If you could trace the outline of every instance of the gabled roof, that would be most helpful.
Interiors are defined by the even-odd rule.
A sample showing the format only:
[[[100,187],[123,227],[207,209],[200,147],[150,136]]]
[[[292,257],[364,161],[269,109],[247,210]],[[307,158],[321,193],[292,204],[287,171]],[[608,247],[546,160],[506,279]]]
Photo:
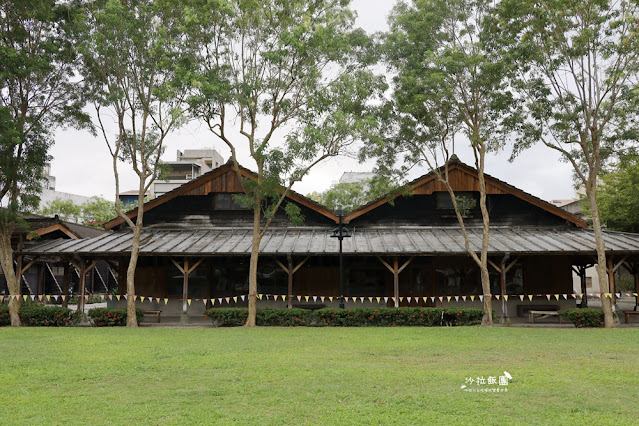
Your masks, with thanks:
[[[49,217],[31,213],[26,213],[21,216],[28,223],[28,229],[23,231],[16,230],[15,234],[26,234],[28,239],[33,239],[31,235],[36,234],[40,237],[56,231],[60,231],[66,235],[71,239],[79,239],[97,237],[109,232],[108,231],[66,221],[60,219],[57,215],[53,217]]]
[[[235,179],[237,175],[233,163],[230,161],[208,172],[197,178],[186,183],[175,189],[145,203],[143,207],[145,213],[150,210],[171,200],[179,196],[186,195],[206,195],[215,191],[215,187],[221,179],[223,185],[232,185],[224,180],[224,175],[231,173],[231,179]],[[288,198],[315,211],[320,214],[336,222],[339,220],[333,211],[322,205],[294,191],[289,191]],[[119,217],[108,222],[104,225],[105,229],[111,229],[125,222],[123,218]],[[257,175],[248,169],[240,166],[240,173],[244,178],[253,179],[257,179]],[[137,216],[137,207],[125,213],[131,220]],[[242,192],[239,189],[235,191],[220,191],[223,192]]]
[[[586,221],[540,198],[534,196],[503,181],[484,173],[487,194],[509,194],[521,199],[552,214],[560,217],[581,228],[588,228]],[[448,165],[449,180],[454,191],[479,191],[479,184],[478,173],[476,169],[460,161],[454,154],[449,160]],[[407,186],[412,194],[430,194],[436,191],[446,191],[444,184],[437,180],[436,172],[432,171],[410,182]],[[406,192],[398,191],[384,196],[365,204],[349,214],[343,219],[347,223],[400,196]],[[439,168],[443,172],[445,165]]]

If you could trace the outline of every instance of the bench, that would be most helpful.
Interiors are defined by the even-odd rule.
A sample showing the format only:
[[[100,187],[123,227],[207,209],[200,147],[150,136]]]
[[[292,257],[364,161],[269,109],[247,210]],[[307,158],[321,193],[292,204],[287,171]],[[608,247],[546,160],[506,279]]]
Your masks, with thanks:
[[[160,323],[161,321],[161,311],[159,310],[146,310],[144,311],[145,315],[156,315],[157,317],[157,323]]]
[[[560,309],[559,305],[553,304],[517,304],[517,317],[523,317],[528,314],[530,310],[549,311],[557,311]]]
[[[557,316],[559,320],[559,324],[562,324],[562,320],[560,316],[559,315],[558,311],[554,311],[530,310],[529,313],[529,321],[532,325],[534,322],[534,318],[535,314],[540,316],[536,319],[542,319],[547,318],[551,316]]]
[[[625,323],[628,324],[630,320],[630,316],[633,315],[639,315],[639,311],[625,311]]]

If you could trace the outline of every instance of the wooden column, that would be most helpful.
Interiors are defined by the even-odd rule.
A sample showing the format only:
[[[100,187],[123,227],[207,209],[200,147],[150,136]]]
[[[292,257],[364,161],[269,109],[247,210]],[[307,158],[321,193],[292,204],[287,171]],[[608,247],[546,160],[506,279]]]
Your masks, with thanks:
[[[184,260],[184,266],[182,266],[172,258],[171,260],[176,267],[182,272],[183,276],[183,306],[181,318],[181,323],[185,324],[189,322],[188,309],[188,284],[189,274],[195,270],[202,262],[204,258],[200,259],[191,266],[189,263],[189,258],[185,257]]]
[[[64,268],[63,282],[62,289],[62,293],[65,297],[62,298],[62,307],[68,307],[69,290],[72,272],[72,268],[70,263],[65,261]]]
[[[393,275],[393,280],[394,306],[399,308],[399,274],[410,264],[414,257],[409,258],[400,268],[399,265],[399,261],[398,257],[394,257],[393,265],[392,267],[385,261],[379,256],[377,256],[382,263]]]
[[[506,275],[509,270],[517,263],[520,257],[516,257],[507,267],[506,263],[510,255],[506,254],[503,258],[501,262],[500,266],[497,265],[489,259],[488,263],[500,273],[500,278],[501,288],[500,290],[502,302],[502,313],[501,324],[509,324],[510,322],[508,315],[507,306],[507,302],[505,296],[507,295],[506,286]]]
[[[580,282],[581,286],[581,289],[582,295],[583,293],[581,307],[583,308],[587,308],[588,306],[587,288],[586,271],[587,268],[584,266],[580,266],[579,269]]]
[[[636,264],[635,266],[633,275],[635,287],[635,295],[636,293],[635,300],[635,306],[632,310],[637,311],[639,307],[639,268]]]
[[[79,269],[80,277],[78,297],[77,311],[84,313],[85,300],[84,297],[86,281],[86,272],[87,274],[86,266],[86,262],[83,260],[81,260],[81,264]]]
[[[44,270],[45,266],[43,262],[40,262],[38,266],[38,273],[37,284],[36,297],[38,297],[45,294],[44,277]]]
[[[288,309],[292,309],[293,295],[293,275],[309,260],[310,256],[308,256],[303,260],[295,266],[293,266],[292,254],[287,254],[288,267],[286,266],[275,257],[274,260],[288,275],[288,288],[287,305]]]
[[[292,309],[293,287],[293,265],[292,256],[290,253],[287,255],[288,265],[287,275],[288,279],[288,284],[287,288],[288,290],[288,294],[287,301],[288,309]]]

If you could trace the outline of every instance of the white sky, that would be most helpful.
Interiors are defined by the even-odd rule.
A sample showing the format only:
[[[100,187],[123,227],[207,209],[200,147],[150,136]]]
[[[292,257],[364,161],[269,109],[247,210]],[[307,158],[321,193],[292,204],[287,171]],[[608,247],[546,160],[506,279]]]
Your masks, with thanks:
[[[115,188],[110,156],[103,140],[92,136],[86,131],[64,130],[56,132],[55,144],[51,151],[53,157],[51,173],[56,177],[56,190],[87,196],[99,195],[113,200]],[[574,193],[571,175],[571,166],[559,161],[558,155],[546,148],[539,145],[521,154],[513,163],[508,163],[509,146],[497,156],[492,154],[487,158],[485,172],[546,200],[572,198]],[[301,182],[295,185],[293,189],[303,194],[324,190],[339,178],[344,171],[370,171],[373,164],[358,164],[357,160],[346,158],[333,158],[318,166]],[[230,155],[230,151],[203,126],[193,123],[170,135],[166,144],[165,160],[175,160],[177,150],[212,147],[218,150],[226,160]],[[370,33],[387,30],[386,18],[395,1],[391,0],[354,0],[352,5],[358,14],[357,24]],[[122,192],[138,187],[137,177],[123,166],[120,170]],[[470,165],[474,163],[471,150],[463,150],[458,142],[457,153],[460,159]],[[427,172],[426,168],[414,171],[409,180]],[[250,169],[252,164],[246,163]]]

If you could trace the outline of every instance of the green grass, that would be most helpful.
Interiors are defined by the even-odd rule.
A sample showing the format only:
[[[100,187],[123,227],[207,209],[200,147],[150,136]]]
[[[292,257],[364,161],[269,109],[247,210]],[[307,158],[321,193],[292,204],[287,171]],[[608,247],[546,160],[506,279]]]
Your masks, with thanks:
[[[461,327],[457,328],[324,328],[188,329],[142,328],[137,330],[76,328],[62,329],[28,328],[16,329],[0,328],[0,424],[183,424],[188,423],[317,424],[416,424],[433,422],[455,424],[481,423],[572,424],[634,424],[638,421],[639,369],[639,329],[546,329]],[[502,375],[506,370],[514,377],[504,393],[477,393],[461,391],[466,377]]]

